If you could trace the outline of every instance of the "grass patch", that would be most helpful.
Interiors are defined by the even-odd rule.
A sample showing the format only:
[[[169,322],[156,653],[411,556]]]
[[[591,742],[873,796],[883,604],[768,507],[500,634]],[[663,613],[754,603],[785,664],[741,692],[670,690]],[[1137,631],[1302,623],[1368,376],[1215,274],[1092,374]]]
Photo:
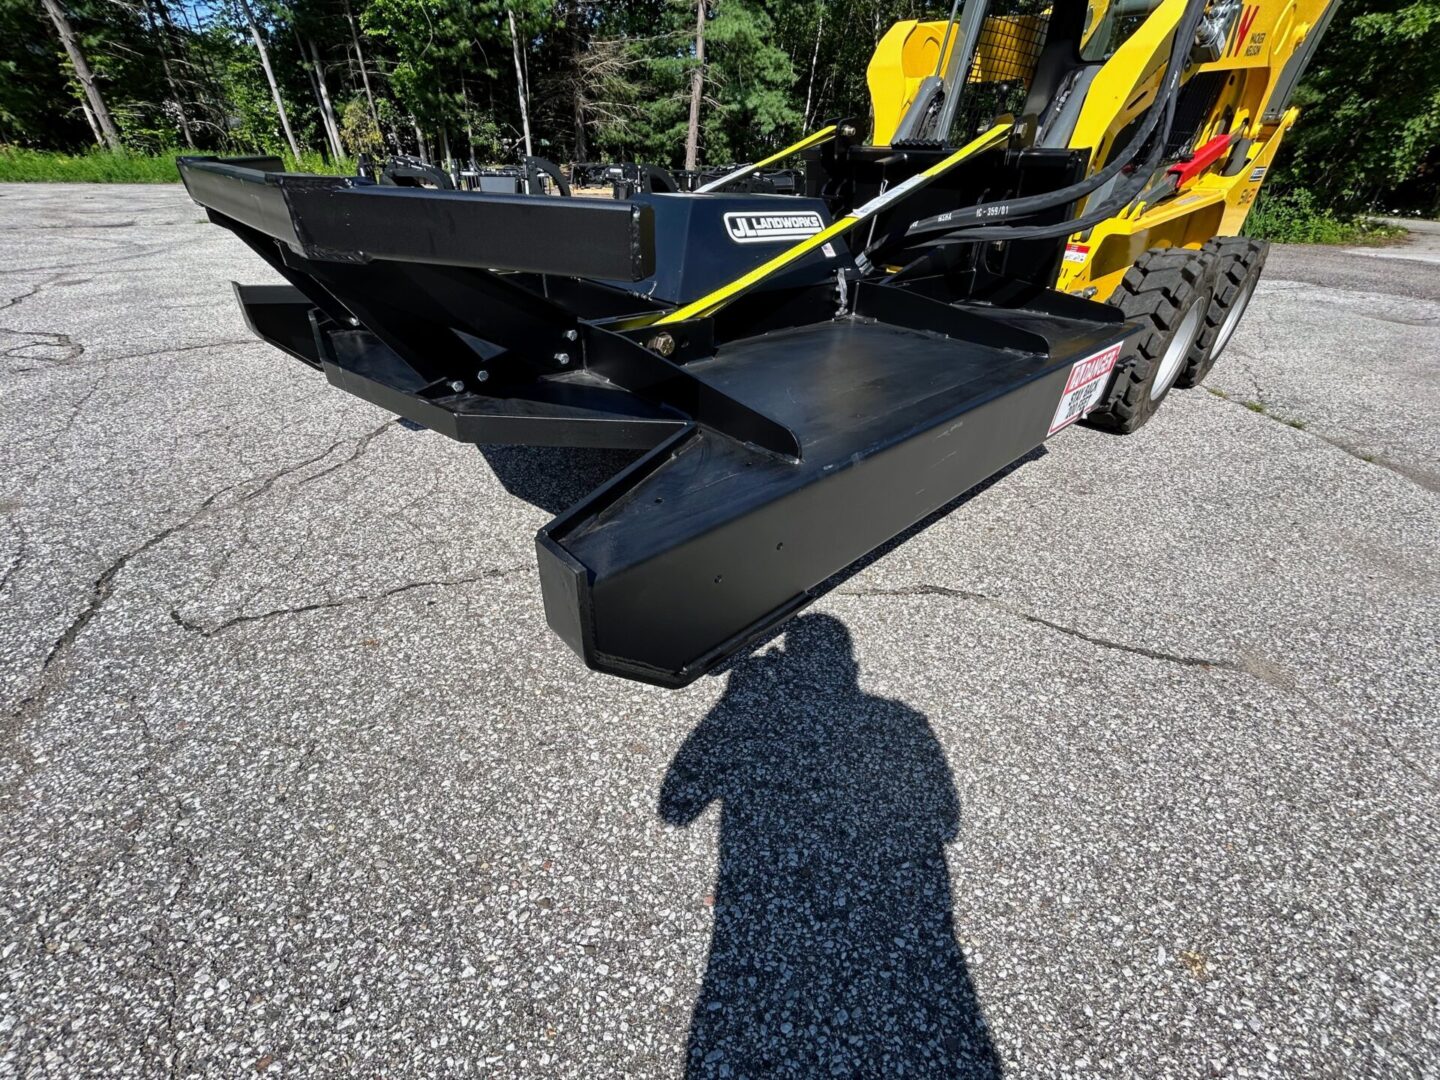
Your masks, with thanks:
[[[1305,430],[1306,426],[1307,426],[1305,421],[1293,419],[1284,419],[1283,422],[1287,425],[1298,430]]]
[[[80,154],[73,154],[0,146],[0,182],[168,183],[180,181],[175,159],[192,152],[178,151],[153,155],[95,150]],[[326,164],[319,154],[307,152],[298,160],[285,156],[288,171],[311,172],[332,175],[344,175],[353,172],[352,163]]]
[[[1361,216],[1345,217],[1318,205],[1310,192],[1304,189],[1295,189],[1290,191],[1267,193],[1262,196],[1247,218],[1244,231],[1247,236],[1279,243],[1310,244],[1348,244],[1383,243],[1405,236],[1408,230]]]
[[[1244,407],[1253,412],[1262,414],[1266,413],[1266,406],[1262,403],[1257,401],[1247,400],[1243,402]]]
[[[1222,399],[1226,399],[1228,396],[1225,391],[1217,388],[1206,386],[1205,389],[1211,394]]]

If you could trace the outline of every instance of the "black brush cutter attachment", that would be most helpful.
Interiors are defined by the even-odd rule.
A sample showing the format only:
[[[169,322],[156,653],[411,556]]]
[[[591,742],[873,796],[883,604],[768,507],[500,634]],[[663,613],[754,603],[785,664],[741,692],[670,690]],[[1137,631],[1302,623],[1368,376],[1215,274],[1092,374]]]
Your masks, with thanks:
[[[765,634],[805,604],[825,580],[1035,447],[1099,401],[1128,328],[1114,309],[1047,291],[1064,239],[948,247],[944,259],[905,248],[908,222],[997,192],[1049,190],[1083,175],[1084,158],[1069,151],[992,148],[952,168],[943,153],[854,146],[838,140],[814,154],[804,197],[650,193],[616,201],[381,186],[359,179],[289,175],[272,159],[183,159],[180,168],[190,194],[284,278],[286,285],[235,286],[254,333],[324,374],[331,383],[435,431],[467,442],[641,448],[649,453],[540,530],[537,543],[545,610],[551,627],[594,669],[668,686],[682,686]],[[885,270],[923,256],[927,273],[905,276]],[[709,298],[717,304],[694,318],[668,318]],[[861,204],[888,189],[907,188],[891,202]]]

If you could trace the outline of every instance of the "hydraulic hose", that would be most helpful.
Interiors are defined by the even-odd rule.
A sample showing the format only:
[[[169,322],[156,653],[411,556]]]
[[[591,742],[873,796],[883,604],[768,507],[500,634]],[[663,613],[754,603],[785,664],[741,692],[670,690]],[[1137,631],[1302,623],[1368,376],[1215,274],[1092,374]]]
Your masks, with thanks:
[[[1140,127],[1121,152],[1099,171],[1065,188],[1032,196],[980,204],[920,220],[909,227],[907,237],[941,236],[963,231],[967,240],[1039,238],[1043,236],[1066,235],[1086,226],[1079,224],[1092,216],[1089,212],[1068,222],[1042,226],[1013,226],[992,224],[998,219],[1029,216],[1085,197],[1109,182],[1142,154],[1164,116],[1163,130],[1152,151],[1158,163],[1158,150],[1169,137],[1179,85],[1207,0],[1191,0],[1177,26],[1161,86]],[[1091,221],[1091,225],[1111,215],[1107,213]],[[1107,207],[1113,206],[1113,200],[1106,199]]]

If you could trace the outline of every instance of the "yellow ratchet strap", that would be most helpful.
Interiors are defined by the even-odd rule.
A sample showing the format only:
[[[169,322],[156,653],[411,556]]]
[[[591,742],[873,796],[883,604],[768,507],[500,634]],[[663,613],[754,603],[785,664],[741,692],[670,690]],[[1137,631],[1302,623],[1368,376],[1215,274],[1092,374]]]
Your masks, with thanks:
[[[785,159],[794,154],[829,141],[834,137],[837,131],[837,125],[830,125],[811,134],[785,148],[755,162],[741,167],[696,189],[696,193],[706,193],[717,189],[744,177],[757,170]]]
[[[706,316],[758,285],[767,278],[884,210],[910,193],[923,187],[967,159],[996,145],[1009,133],[1013,124],[1006,122],[997,125],[934,165],[880,194],[820,231],[804,239],[761,265],[693,302],[649,322],[635,325],[666,325]]]

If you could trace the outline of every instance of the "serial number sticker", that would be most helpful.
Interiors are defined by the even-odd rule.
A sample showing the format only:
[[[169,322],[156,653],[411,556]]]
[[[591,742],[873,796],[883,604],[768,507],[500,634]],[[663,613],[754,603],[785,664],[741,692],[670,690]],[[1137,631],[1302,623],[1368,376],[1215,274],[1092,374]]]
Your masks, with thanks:
[[[1073,365],[1047,435],[1052,435],[1083,417],[1099,404],[1120,353],[1122,344],[1118,343],[1103,351],[1078,361]]]
[[[1079,264],[1083,264],[1088,257],[1090,250],[1088,245],[1069,243],[1066,247],[1063,258],[1065,262]]]

